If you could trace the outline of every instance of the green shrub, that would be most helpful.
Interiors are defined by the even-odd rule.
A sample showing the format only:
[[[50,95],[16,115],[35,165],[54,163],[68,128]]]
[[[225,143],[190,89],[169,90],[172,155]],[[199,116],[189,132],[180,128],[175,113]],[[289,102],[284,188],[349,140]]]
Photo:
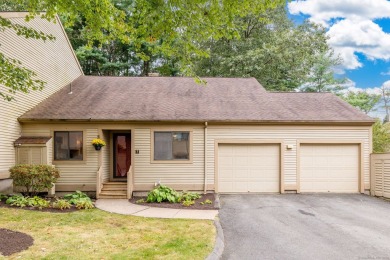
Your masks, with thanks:
[[[155,202],[161,203],[162,202],[166,202],[175,203],[179,202],[180,197],[180,193],[179,193],[173,189],[163,185],[160,185],[148,193],[147,199],[146,201],[150,203]]]
[[[9,199],[8,198],[8,196],[4,194],[0,193],[0,201],[5,200]]]
[[[6,204],[13,206],[20,207],[24,207],[28,206],[28,202],[29,203],[27,198],[23,196],[17,195],[13,195],[6,200]]]
[[[88,198],[90,200],[87,200],[84,198],[77,201],[75,205],[77,209],[90,209],[94,208],[94,206],[91,200]]]
[[[193,200],[184,200],[182,203],[182,205],[188,207],[194,205],[195,201]]]
[[[70,202],[64,199],[57,199],[52,205],[53,208],[62,210],[66,209],[70,209],[71,207],[71,206]]]
[[[144,199],[140,199],[136,201],[136,204],[140,204],[145,202],[145,200]]]
[[[73,192],[75,193],[65,195],[64,198],[66,200],[71,204],[75,205],[77,209],[90,209],[94,208],[94,206],[90,198],[84,193],[80,191]]]
[[[199,193],[193,192],[183,192],[180,197],[179,201],[193,201],[202,197],[201,196]]]
[[[46,189],[50,189],[59,177],[60,176],[59,171],[52,166],[48,165],[31,165],[21,164],[10,168],[10,175],[13,180],[14,186],[22,187],[23,191],[22,192],[30,196],[35,195],[42,191]]]
[[[64,198],[66,200],[70,203],[74,205],[75,205],[80,201],[87,201],[92,202],[88,195],[80,191],[75,191],[74,193],[65,195]]]
[[[31,207],[35,207],[39,209],[46,208],[48,208],[50,206],[50,202],[43,198],[36,196],[35,196],[31,198],[27,198],[27,205]]]
[[[206,201],[200,203],[201,205],[208,204],[212,204],[212,201],[208,199],[204,200]]]

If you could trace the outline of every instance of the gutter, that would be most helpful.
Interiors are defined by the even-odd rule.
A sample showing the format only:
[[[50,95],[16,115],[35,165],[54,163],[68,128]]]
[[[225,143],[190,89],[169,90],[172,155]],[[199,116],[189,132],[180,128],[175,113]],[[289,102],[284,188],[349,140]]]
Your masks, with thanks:
[[[205,122],[204,131],[204,194],[208,193],[207,192],[207,130],[208,122]]]

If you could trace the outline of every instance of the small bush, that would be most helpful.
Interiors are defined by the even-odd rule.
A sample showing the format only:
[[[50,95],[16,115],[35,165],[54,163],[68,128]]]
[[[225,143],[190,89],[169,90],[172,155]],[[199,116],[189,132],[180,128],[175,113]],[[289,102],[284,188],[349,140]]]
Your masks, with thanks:
[[[50,202],[43,198],[36,196],[35,196],[31,198],[27,198],[27,202],[28,206],[33,207],[35,207],[39,209],[46,208],[50,207]]]
[[[140,204],[145,202],[145,200],[144,199],[140,199],[135,202],[138,204]]]
[[[71,208],[71,204],[67,200],[63,199],[57,199],[52,205],[53,208],[60,209],[60,210],[69,209]]]
[[[13,195],[6,200],[6,204],[13,206],[20,207],[25,207],[29,205],[28,199],[26,197],[18,195]]]
[[[185,192],[183,193],[182,193],[179,200],[182,201],[193,201],[202,197],[201,196],[199,193],[193,192]]]
[[[193,200],[184,200],[182,203],[182,205],[188,207],[194,205],[195,201]]]
[[[80,191],[75,191],[74,193],[65,195],[64,198],[66,200],[70,203],[74,205],[79,201],[90,201],[91,203],[91,199],[88,196],[88,195]]]
[[[155,202],[161,203],[162,202],[166,202],[175,203],[179,202],[180,196],[178,192],[173,189],[163,185],[160,185],[148,193],[147,199],[146,201],[150,203]]]
[[[0,193],[0,201],[5,200],[9,199],[8,198],[8,196],[4,194]]]
[[[94,208],[94,206],[91,200],[82,199],[78,201],[77,201],[75,205],[77,209],[90,209]]]
[[[65,195],[64,198],[65,199],[71,204],[75,205],[77,209],[90,209],[94,208],[94,206],[90,198],[84,193],[80,191],[73,192],[75,193]]]
[[[204,200],[206,201],[200,203],[201,205],[208,204],[212,204],[212,201],[208,199]]]
[[[21,164],[10,168],[10,175],[13,180],[14,186],[18,186],[24,189],[22,192],[30,196],[36,195],[41,191],[52,188],[53,185],[60,176],[59,171],[52,166],[48,165],[31,165]]]

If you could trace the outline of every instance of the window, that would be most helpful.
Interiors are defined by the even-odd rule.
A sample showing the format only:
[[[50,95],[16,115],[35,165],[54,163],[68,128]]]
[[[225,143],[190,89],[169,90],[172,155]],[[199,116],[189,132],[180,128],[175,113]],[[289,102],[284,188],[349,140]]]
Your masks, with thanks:
[[[154,134],[154,160],[190,160],[189,151],[189,132],[169,132],[155,131]]]
[[[79,131],[55,131],[54,134],[54,160],[83,160],[83,132]]]

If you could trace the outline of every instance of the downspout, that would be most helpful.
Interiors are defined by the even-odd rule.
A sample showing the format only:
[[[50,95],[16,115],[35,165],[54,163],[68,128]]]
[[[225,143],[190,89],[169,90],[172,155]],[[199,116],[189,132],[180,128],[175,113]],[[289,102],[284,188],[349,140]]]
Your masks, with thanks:
[[[204,194],[208,193],[207,192],[207,128],[208,124],[209,123],[205,122],[204,131]]]

